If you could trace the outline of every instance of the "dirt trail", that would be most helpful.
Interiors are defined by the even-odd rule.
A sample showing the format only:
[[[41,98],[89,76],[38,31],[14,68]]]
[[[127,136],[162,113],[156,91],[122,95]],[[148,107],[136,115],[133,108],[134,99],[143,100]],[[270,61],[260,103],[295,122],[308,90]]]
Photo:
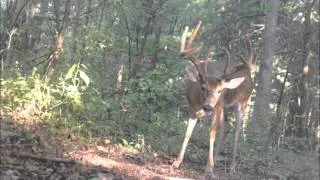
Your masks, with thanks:
[[[0,150],[1,154],[0,171],[0,179],[4,180],[27,179],[40,179],[57,180],[61,179],[72,180],[80,180],[84,179],[95,180],[100,179],[104,180],[131,179],[199,179],[203,179],[203,165],[188,162],[184,162],[182,167],[178,169],[170,169],[174,158],[162,153],[135,152],[118,144],[96,142],[91,144],[79,144],[80,140],[69,136],[61,137],[54,136],[49,127],[36,125],[29,126],[25,124],[25,121],[17,121],[10,117],[1,117],[0,123]],[[230,176],[222,170],[218,171],[219,179],[238,179]]]
[[[187,178],[195,179],[201,175],[195,170],[183,168],[174,171],[170,171],[170,159],[159,156],[153,153],[129,153],[125,152],[125,148],[120,145],[111,144],[105,147],[92,145],[79,147],[78,150],[64,151],[58,156],[56,152],[60,149],[43,150],[41,146],[25,143],[19,135],[2,131],[2,134],[11,134],[5,137],[6,141],[11,138],[11,142],[16,141],[15,144],[10,143],[1,142],[1,151],[0,178],[4,180],[9,179],[95,179],[172,179]]]
[[[107,146],[100,146],[92,147],[86,150],[82,150],[74,151],[69,153],[72,158],[82,162],[82,164],[97,166],[106,169],[112,170],[118,173],[118,175],[123,177],[126,179],[188,179],[197,179],[202,175],[199,171],[192,169],[186,168],[176,169],[172,170],[170,165],[172,161],[172,159],[163,155],[159,155],[154,153],[127,153],[121,145],[111,144]]]
[[[32,124],[31,126],[24,120],[16,119],[9,116],[1,116],[0,125],[0,150],[1,154],[0,169],[0,179],[4,180],[11,179],[47,179],[51,180],[62,179],[89,179],[93,180],[98,179],[169,179],[188,178],[195,179],[200,176],[200,172],[191,168],[184,167],[170,172],[170,165],[173,159],[164,154],[148,153],[137,153],[129,152],[128,149],[118,144],[101,144],[97,143],[89,144],[80,144],[78,138],[70,138],[70,136],[60,137],[54,136],[49,127]]]

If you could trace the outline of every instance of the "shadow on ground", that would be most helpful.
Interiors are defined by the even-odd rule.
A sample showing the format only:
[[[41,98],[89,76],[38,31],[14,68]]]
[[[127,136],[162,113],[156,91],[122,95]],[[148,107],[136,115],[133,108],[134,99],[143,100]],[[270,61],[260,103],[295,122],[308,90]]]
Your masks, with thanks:
[[[38,124],[29,124],[27,119],[20,119],[16,117],[1,114],[0,144],[1,157],[0,170],[0,179],[6,180],[9,179],[47,179],[51,180],[62,179],[72,180],[75,179],[152,179],[171,179],[180,177],[196,179],[201,176],[201,170],[188,166],[172,171],[170,168],[173,158],[164,154],[154,153],[138,153],[128,152],[125,147],[119,144],[113,144],[110,142],[97,142],[89,144],[80,143],[77,139],[67,137],[58,137],[46,126]]]

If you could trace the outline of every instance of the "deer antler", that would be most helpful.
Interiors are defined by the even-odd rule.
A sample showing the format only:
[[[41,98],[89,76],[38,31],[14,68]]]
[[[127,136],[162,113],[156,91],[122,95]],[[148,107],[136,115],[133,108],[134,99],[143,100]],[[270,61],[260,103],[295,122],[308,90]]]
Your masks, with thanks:
[[[248,53],[248,64],[251,65],[253,64],[253,59],[254,57],[252,49],[252,45],[250,40],[252,35],[249,33],[248,32],[245,39],[246,39],[247,52],[248,50],[247,55]]]
[[[243,57],[241,56],[240,55],[240,60],[245,64],[252,70],[255,70],[256,68],[256,66],[253,61],[254,61],[254,57],[253,53],[252,46],[250,39],[252,35],[253,34],[247,33],[246,37],[245,38],[246,45],[247,47],[248,61],[245,61]]]
[[[229,67],[231,59],[230,53],[228,49],[226,48],[222,48],[226,53],[228,57],[227,61],[225,65],[224,72],[226,75],[229,71]]]
[[[199,61],[194,55],[194,53],[199,52],[202,47],[203,44],[201,42],[201,45],[197,47],[193,48],[192,49],[192,44],[194,40],[196,37],[201,25],[202,21],[198,20],[196,23],[195,27],[187,43],[187,48],[186,46],[186,42],[187,34],[189,30],[189,28],[187,25],[184,29],[183,33],[181,37],[180,52],[180,56],[187,58],[194,64],[198,72],[201,84],[202,83],[204,83],[207,76],[207,66],[205,66],[205,73],[204,78],[202,74],[201,76],[199,65]],[[207,59],[205,63],[207,64]]]
[[[252,46],[250,40],[251,34],[248,33],[246,36],[246,42],[248,57],[248,62],[247,60],[246,62],[242,56],[240,56],[240,60],[244,63],[240,65],[239,65],[234,68],[233,68],[232,72],[226,72],[228,71],[227,67],[228,61],[225,68],[225,73],[223,76],[223,78],[228,79],[232,79],[238,77],[243,76],[244,73],[251,70],[255,70],[256,66],[253,61],[254,57],[252,49]],[[227,51],[225,52],[228,54],[228,58],[230,58],[230,53],[229,55]]]
[[[198,20],[193,31],[192,32],[191,36],[188,41],[187,44],[187,49],[185,49],[185,43],[188,31],[189,31],[189,27],[187,25],[185,28],[181,38],[180,53],[181,56],[184,57],[188,57],[197,52],[202,48],[202,42],[201,45],[199,47],[193,48],[192,49],[192,44],[200,28],[202,22],[199,20]]]
[[[194,30],[193,30],[190,38],[187,45],[187,48],[191,48],[192,46],[192,44],[197,35],[202,23],[202,22],[201,20],[197,20],[197,22],[196,22]],[[201,45],[197,48],[200,50],[202,45]]]

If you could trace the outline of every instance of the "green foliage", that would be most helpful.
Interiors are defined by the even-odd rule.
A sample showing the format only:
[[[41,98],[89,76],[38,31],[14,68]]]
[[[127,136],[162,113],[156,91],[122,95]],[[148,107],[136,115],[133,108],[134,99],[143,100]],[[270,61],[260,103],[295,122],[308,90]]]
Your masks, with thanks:
[[[147,109],[153,113],[158,112],[164,112],[171,108],[175,108],[184,103],[182,96],[184,91],[183,86],[183,80],[180,76],[174,77],[170,72],[170,70],[163,65],[159,65],[158,68],[153,71],[148,72],[143,78],[136,80],[131,81],[129,85],[131,88],[129,94],[124,97],[124,102],[130,107],[142,109],[146,110]]]
[[[26,109],[27,106],[33,105],[32,111],[28,112],[37,116],[44,122],[52,123],[58,126],[62,126],[75,125],[75,129],[79,130],[84,129],[84,125],[90,123],[91,118],[97,118],[91,113],[92,117],[86,115],[88,112],[92,112],[92,108],[98,107],[105,107],[106,103],[98,99],[99,94],[94,89],[89,87],[90,83],[90,79],[86,73],[86,67],[82,64],[75,64],[67,71],[66,75],[62,75],[49,83],[45,80],[42,79],[36,69],[35,69],[30,77],[23,77],[19,75],[14,78],[9,78],[1,82],[2,89],[1,98],[1,107],[13,111],[22,109]],[[97,106],[92,106],[93,103]]]

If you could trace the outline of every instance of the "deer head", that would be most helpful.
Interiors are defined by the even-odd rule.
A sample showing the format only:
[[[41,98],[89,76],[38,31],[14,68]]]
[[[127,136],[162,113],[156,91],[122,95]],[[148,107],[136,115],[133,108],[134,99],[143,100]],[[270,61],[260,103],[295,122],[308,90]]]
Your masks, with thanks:
[[[194,28],[190,37],[186,43],[187,34],[189,28],[185,26],[181,39],[180,52],[180,56],[191,61],[195,68],[196,72],[190,67],[186,72],[189,80],[200,83],[201,89],[203,92],[204,98],[204,102],[203,106],[201,110],[197,112],[198,116],[209,115],[212,111],[216,105],[221,95],[225,93],[224,89],[234,89],[240,86],[245,79],[244,75],[251,69],[255,66],[252,63],[253,55],[249,38],[249,34],[246,39],[248,49],[248,61],[243,60],[244,64],[239,65],[235,67],[229,67],[230,63],[230,55],[229,51],[225,47],[224,49],[228,56],[228,58],[222,73],[218,73],[214,72],[208,74],[208,71],[213,70],[217,71],[220,69],[218,67],[214,67],[208,66],[209,62],[209,52],[205,60],[198,60],[194,54],[198,52],[202,49],[202,44],[197,47],[192,47],[193,42],[196,37],[201,25],[201,21],[199,19]]]
[[[205,102],[203,108],[206,114],[210,114],[215,106],[221,95],[224,91],[224,89],[234,89],[238,87],[245,79],[244,77],[236,77],[238,78],[228,79],[218,78],[214,79],[210,79],[204,82],[206,83],[202,85],[202,87],[204,90]]]

